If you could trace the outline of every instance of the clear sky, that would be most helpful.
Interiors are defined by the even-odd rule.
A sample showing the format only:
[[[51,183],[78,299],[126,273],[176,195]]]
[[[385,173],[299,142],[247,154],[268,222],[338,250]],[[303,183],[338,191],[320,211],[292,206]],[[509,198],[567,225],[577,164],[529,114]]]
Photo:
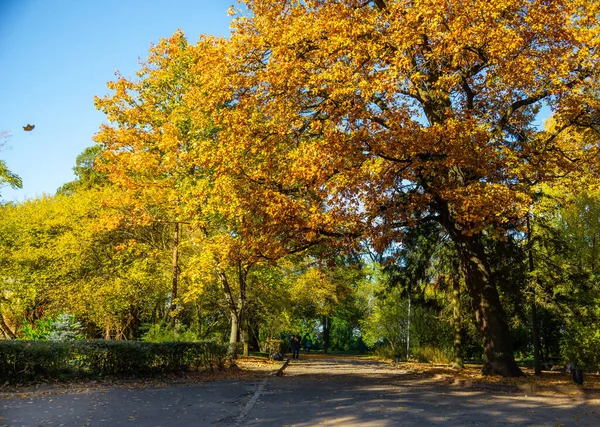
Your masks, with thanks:
[[[108,94],[106,82],[113,79],[117,69],[126,77],[132,77],[139,68],[139,60],[146,58],[150,44],[170,35],[181,27],[190,42],[195,42],[201,34],[228,35],[231,18],[226,14],[230,5],[237,5],[237,0],[0,0],[0,131],[9,131],[11,135],[0,155],[10,169],[23,178],[23,189],[15,190],[5,187],[0,189],[1,199],[21,201],[47,193],[54,194],[58,187],[74,178],[72,171],[77,155],[94,143],[91,139],[104,119],[104,115],[96,110],[93,104],[93,97]],[[25,132],[22,127],[28,124],[36,125],[32,132]]]

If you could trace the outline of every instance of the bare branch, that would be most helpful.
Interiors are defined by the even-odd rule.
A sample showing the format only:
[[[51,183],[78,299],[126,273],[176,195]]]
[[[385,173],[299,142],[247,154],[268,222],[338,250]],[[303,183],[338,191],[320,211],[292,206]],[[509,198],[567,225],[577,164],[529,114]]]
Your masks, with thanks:
[[[375,5],[376,5],[379,10],[384,10],[387,6],[385,2],[385,0],[374,0]]]

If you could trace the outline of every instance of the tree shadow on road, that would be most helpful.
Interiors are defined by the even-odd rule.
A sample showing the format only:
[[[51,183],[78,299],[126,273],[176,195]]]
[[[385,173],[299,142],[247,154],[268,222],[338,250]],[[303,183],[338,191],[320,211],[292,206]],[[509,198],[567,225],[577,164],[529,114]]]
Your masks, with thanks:
[[[308,426],[332,423],[341,425],[382,426],[474,425],[497,426],[517,425],[522,426],[555,426],[559,425],[600,426],[600,401],[565,395],[528,395],[521,393],[507,393],[466,389],[450,386],[436,377],[436,372],[419,373],[390,369],[390,364],[362,358],[340,357],[301,357],[299,361],[293,361],[285,375],[270,382],[266,390],[253,411],[246,425],[283,425]]]

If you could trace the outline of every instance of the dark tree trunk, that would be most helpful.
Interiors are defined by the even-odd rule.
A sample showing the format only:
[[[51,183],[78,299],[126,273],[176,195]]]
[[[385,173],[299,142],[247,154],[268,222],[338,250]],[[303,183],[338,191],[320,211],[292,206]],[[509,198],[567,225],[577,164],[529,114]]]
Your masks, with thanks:
[[[476,234],[469,236],[456,231],[453,227],[449,230],[458,252],[466,284],[481,335],[483,339],[484,355],[484,365],[482,371],[483,375],[499,375],[505,377],[514,377],[524,375],[516,363],[513,356],[512,342],[508,325],[500,300],[480,235]]]
[[[249,346],[255,351],[260,351],[259,334],[259,325],[257,324],[251,324],[249,327]]]
[[[330,338],[331,324],[331,319],[327,317],[323,317],[322,319],[323,333],[323,353],[327,353],[328,351]]]
[[[461,313],[460,288],[460,279],[457,262],[453,264],[452,280],[453,302],[453,319],[454,341],[454,358],[453,369],[460,369],[464,368],[464,362],[462,356],[462,339],[461,332],[462,328]]]
[[[532,335],[533,341],[534,363],[534,375],[541,375],[542,373],[541,365],[540,348],[540,342],[539,323],[537,317],[537,307],[535,299],[535,290],[534,293],[531,307],[532,315]]]
[[[533,292],[531,303],[532,336],[533,342],[534,366],[534,375],[541,375],[540,344],[539,323],[537,317],[536,292],[536,284],[533,277],[534,267],[532,236],[532,232],[529,215],[527,219],[528,247],[529,245],[528,257],[532,294]]]

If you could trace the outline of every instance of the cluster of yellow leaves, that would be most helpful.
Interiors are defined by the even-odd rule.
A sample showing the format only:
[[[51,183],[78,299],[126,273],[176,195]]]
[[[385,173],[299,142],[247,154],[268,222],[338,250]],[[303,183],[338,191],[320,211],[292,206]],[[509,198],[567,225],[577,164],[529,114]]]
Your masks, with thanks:
[[[0,295],[3,296],[0,311],[14,321],[11,327],[19,326],[23,316],[41,307],[50,314],[67,310],[81,320],[118,335],[133,319],[132,306],[141,312],[152,311],[167,292],[169,264],[162,254],[145,239],[149,233],[141,227],[124,227],[100,228],[96,225],[100,219],[114,213],[99,203],[114,189],[100,188],[79,192],[73,195],[47,196],[17,204],[8,204],[1,207],[0,225],[2,260]]]

